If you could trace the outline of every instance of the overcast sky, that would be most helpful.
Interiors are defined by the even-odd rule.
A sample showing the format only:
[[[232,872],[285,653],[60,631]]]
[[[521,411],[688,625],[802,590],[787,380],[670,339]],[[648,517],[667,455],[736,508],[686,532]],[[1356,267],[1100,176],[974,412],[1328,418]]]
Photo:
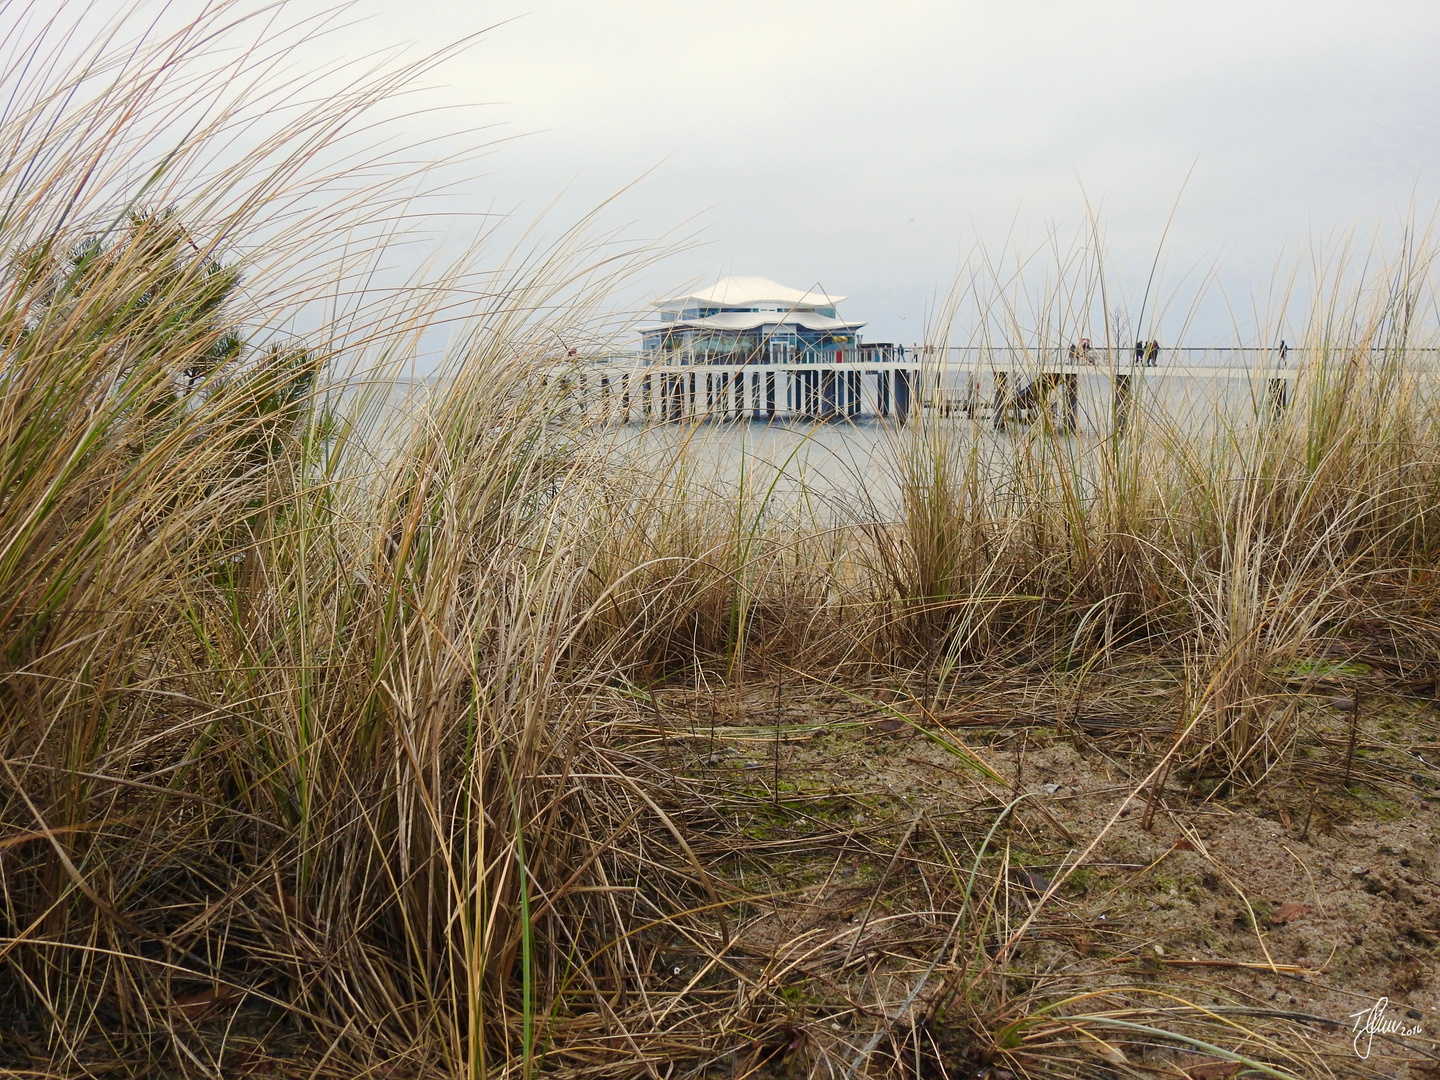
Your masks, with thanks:
[[[485,107],[477,114],[508,138],[460,185],[461,202],[531,220],[564,190],[556,224],[648,172],[606,215],[652,237],[691,220],[698,244],[649,270],[640,290],[654,296],[688,281],[741,272],[848,295],[845,315],[870,321],[867,338],[911,340],[975,243],[1030,252],[1054,229],[1068,252],[1084,233],[1087,200],[1098,213],[1109,265],[1131,310],[1137,307],[1166,219],[1179,198],[1160,292],[1176,297],[1157,333],[1175,335],[1189,301],[1183,279],[1217,268],[1224,302],[1244,321],[1251,298],[1312,245],[1354,231],[1363,243],[1412,215],[1428,223],[1440,194],[1440,2],[1207,1],[1202,3],[1004,0],[976,3],[715,0],[709,3],[632,0],[361,0],[327,48],[356,54],[406,41],[423,50],[497,23],[476,46],[435,74],[439,101]],[[1225,332],[1214,291],[1200,336]]]

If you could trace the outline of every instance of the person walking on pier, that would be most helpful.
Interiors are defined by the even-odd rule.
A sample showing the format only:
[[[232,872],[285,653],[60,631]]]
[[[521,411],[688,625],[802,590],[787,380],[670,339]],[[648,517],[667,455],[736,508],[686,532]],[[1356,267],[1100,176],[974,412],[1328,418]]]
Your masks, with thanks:
[[[1283,338],[1279,344],[1279,358],[1282,363],[1284,363],[1286,359],[1288,350],[1285,340]]]
[[[1143,364],[1145,356],[1146,346],[1144,340],[1136,340],[1134,348],[1134,361],[1137,366]]]
[[[1145,354],[1146,366],[1156,366],[1160,349],[1157,340],[1151,339],[1146,348]]]

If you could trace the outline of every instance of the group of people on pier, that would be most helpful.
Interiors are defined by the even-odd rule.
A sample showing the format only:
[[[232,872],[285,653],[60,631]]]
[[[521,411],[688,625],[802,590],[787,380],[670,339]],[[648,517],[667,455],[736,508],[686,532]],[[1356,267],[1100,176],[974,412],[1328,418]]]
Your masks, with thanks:
[[[1152,339],[1148,342],[1137,340],[1134,347],[1134,358],[1136,366],[1156,366],[1159,357],[1160,347],[1157,340]],[[1078,344],[1074,343],[1070,345],[1068,355],[1072,363],[1081,363],[1096,364],[1095,353],[1089,338],[1082,338]]]

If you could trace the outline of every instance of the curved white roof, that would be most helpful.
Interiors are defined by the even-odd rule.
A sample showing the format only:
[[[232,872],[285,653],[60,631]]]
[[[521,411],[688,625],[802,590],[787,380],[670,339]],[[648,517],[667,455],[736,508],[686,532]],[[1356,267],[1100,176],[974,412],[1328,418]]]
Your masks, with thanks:
[[[758,329],[764,326],[797,326],[814,331],[856,330],[865,325],[863,322],[852,322],[807,311],[794,311],[785,313],[747,312],[723,312],[712,316],[680,320],[642,329],[646,333],[664,330],[698,329],[740,332]]]
[[[722,307],[744,307],[769,304],[785,308],[831,306],[847,298],[829,295],[818,285],[806,291],[792,289],[765,277],[732,275],[717,282],[708,289],[655,302],[655,307],[685,307],[691,302]]]

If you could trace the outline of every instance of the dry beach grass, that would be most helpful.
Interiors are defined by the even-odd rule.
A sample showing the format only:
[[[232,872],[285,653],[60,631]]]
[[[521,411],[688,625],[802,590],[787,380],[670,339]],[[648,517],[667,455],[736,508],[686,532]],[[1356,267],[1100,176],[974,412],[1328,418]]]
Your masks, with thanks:
[[[1428,1038],[1381,1039],[1363,1062],[1334,1022],[1346,996],[1388,993],[1440,1031],[1428,980],[1438,941],[1431,793],[1440,653],[1440,435],[1432,386],[1407,359],[1432,296],[1423,244],[1346,294],[1321,296],[1293,407],[1195,435],[1158,414],[1138,417],[1123,437],[1070,437],[1039,424],[1000,443],[927,416],[895,440],[901,507],[840,521],[777,502],[761,480],[719,490],[699,483],[682,454],[661,470],[609,452],[543,385],[624,267],[649,257],[571,235],[482,275],[478,248],[416,288],[349,292],[402,227],[413,175],[348,134],[427,66],[377,69],[278,112],[268,79],[295,58],[306,37],[223,5],[135,47],[120,34],[66,67],[45,34],[17,35],[0,126],[0,646],[0,1066],[17,1076],[1383,1076],[1436,1061]],[[1307,875],[1337,866],[1336,928],[1369,896],[1393,956],[1278,947],[1322,890],[1274,892],[1254,848],[1287,843]],[[437,326],[458,328],[433,399],[373,438],[386,389]],[[1325,987],[1315,1011],[1265,997],[1259,981]],[[1234,917],[1203,941],[1174,924],[1221,910]],[[222,153],[239,131],[256,145],[240,162]]]

